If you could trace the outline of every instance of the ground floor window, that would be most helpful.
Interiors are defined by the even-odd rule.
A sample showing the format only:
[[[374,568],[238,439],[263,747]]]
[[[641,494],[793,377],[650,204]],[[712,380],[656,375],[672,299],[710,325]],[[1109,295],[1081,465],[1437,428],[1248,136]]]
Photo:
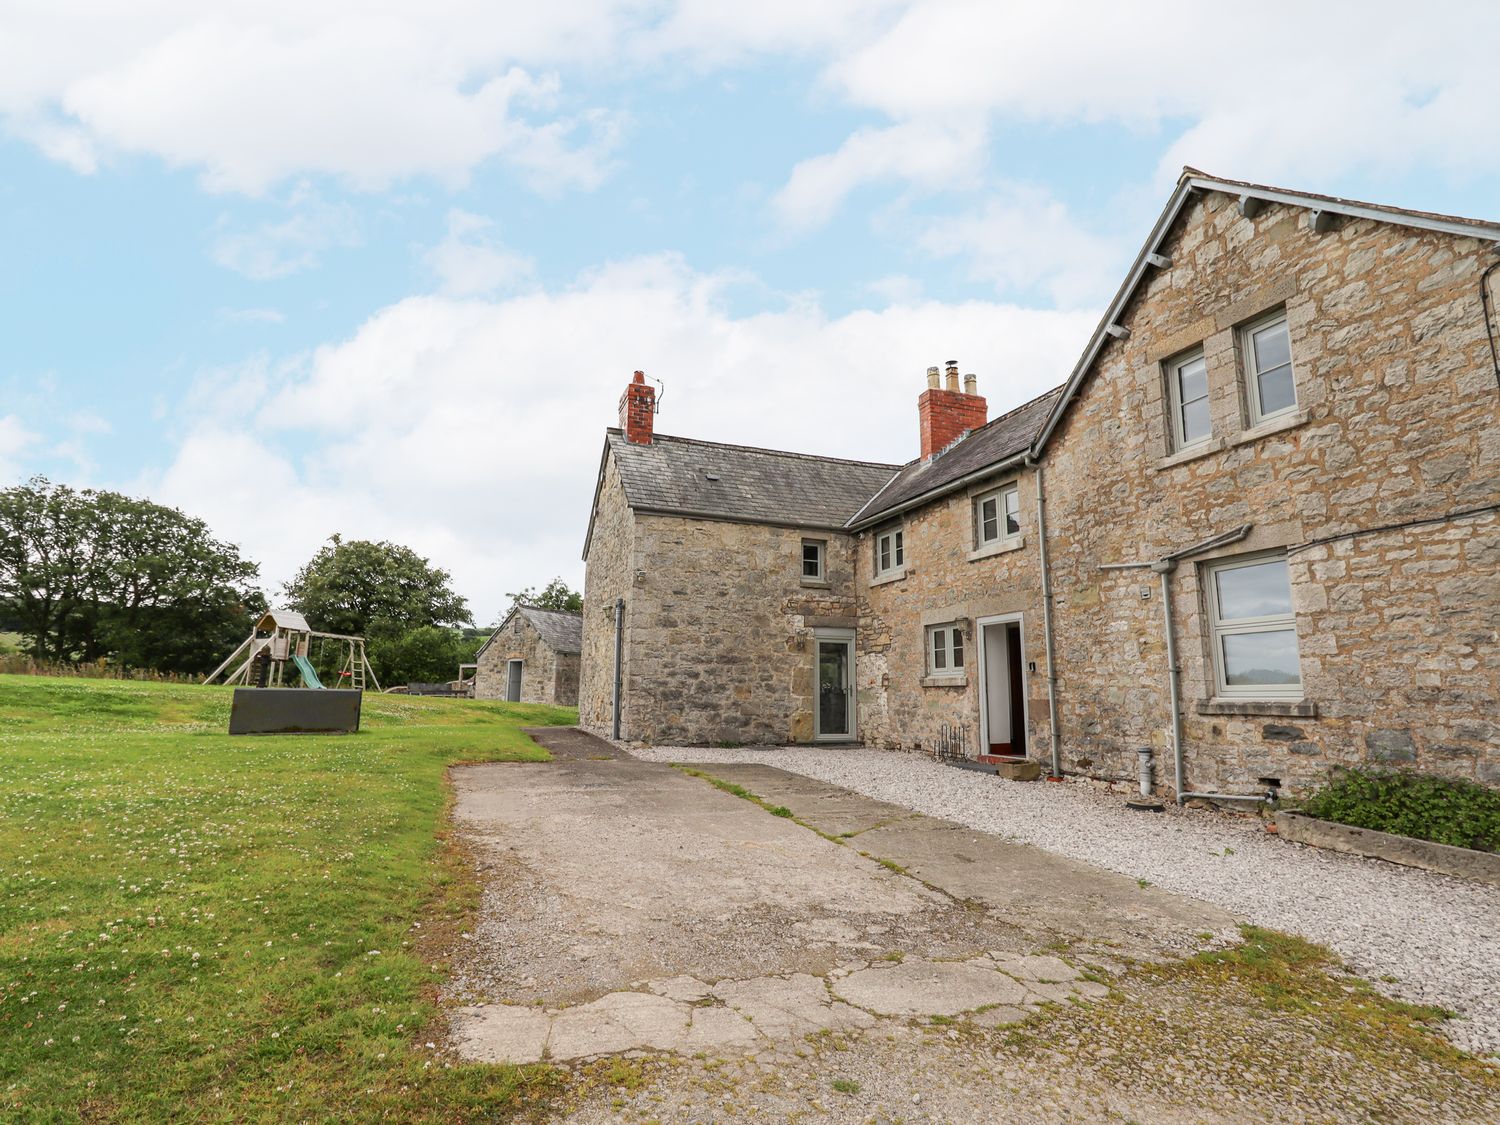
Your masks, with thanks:
[[[1300,698],[1302,694],[1299,653],[1286,556],[1280,553],[1241,558],[1208,564],[1205,568],[1207,609],[1210,625],[1217,694],[1245,698]]]
[[[962,628],[957,622],[928,628],[928,673],[935,675],[951,674],[964,670],[964,648]]]

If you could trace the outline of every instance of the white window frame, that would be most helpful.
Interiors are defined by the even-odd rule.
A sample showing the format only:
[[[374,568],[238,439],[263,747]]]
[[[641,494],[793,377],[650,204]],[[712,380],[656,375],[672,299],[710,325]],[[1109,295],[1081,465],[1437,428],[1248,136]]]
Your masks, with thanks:
[[[873,537],[873,573],[877,578],[901,573],[905,570],[904,526],[894,526],[879,532]]]
[[[801,579],[808,582],[822,582],[826,580],[826,540],[802,539]],[[807,551],[809,547],[816,549],[817,572],[813,574],[807,574]]]
[[[975,496],[973,507],[974,535],[974,545],[976,549],[1016,540],[1021,534],[1019,510],[1019,488],[1017,484],[1011,483]],[[986,536],[984,508],[991,501],[995,503],[996,515],[995,519],[996,531],[994,536]],[[1015,514],[1016,530],[1011,532],[1007,527],[1007,516]]]
[[[1211,407],[1208,431],[1201,436],[1190,440],[1186,437],[1183,424],[1183,404],[1181,397],[1180,370],[1195,361],[1203,361],[1205,365],[1205,398],[1211,401],[1205,350],[1200,346],[1174,356],[1166,362],[1168,399],[1173,449],[1178,451],[1197,447],[1211,440],[1213,436],[1213,425]]]
[[[929,677],[960,677],[966,675],[966,648],[963,638],[963,622],[955,621],[927,626],[925,644],[927,669]]]
[[[1250,426],[1254,426],[1295,413],[1299,407],[1297,388],[1295,359],[1292,353],[1290,333],[1286,309],[1283,307],[1240,327],[1238,334],[1242,370],[1244,374]],[[1260,372],[1257,367],[1253,335],[1279,322],[1286,325],[1288,352],[1288,367],[1292,385],[1292,404],[1269,414],[1262,412],[1260,400]]]
[[[1200,572],[1209,628],[1215,695],[1228,698],[1267,700],[1301,700],[1304,696],[1300,655],[1300,639],[1297,635],[1295,605],[1289,613],[1223,620],[1219,617],[1219,596],[1217,576],[1223,572],[1255,565],[1278,559],[1285,562],[1287,557],[1283,550],[1216,560],[1203,564]],[[1221,640],[1226,636],[1285,631],[1289,629],[1297,643],[1299,683],[1292,685],[1230,685],[1227,681],[1227,672]],[[1288,598],[1292,597],[1288,572]]]

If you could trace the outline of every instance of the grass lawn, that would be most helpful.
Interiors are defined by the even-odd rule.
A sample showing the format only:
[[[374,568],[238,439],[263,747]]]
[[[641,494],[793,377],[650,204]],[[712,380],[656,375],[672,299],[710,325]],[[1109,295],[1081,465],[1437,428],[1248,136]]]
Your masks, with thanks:
[[[228,738],[229,689],[148,683],[0,676],[0,1120],[481,1120],[520,1111],[547,1091],[546,1070],[497,1066],[444,1066],[424,1044],[436,1028],[438,968],[424,954],[424,935],[473,909],[475,890],[440,837],[446,804],[445,769],[454,762],[546,759],[520,726],[572,724],[574,712],[540,706],[366,695],[363,732],[354,736]]]

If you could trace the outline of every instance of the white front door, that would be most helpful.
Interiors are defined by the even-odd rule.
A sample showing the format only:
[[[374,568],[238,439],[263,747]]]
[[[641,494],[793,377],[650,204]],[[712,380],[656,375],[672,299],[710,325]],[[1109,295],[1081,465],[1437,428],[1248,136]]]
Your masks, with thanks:
[[[1021,614],[982,618],[977,621],[979,659],[981,739],[980,753],[1004,756],[1025,756],[1027,752],[1026,733],[1026,670],[1024,662],[1024,637]]]

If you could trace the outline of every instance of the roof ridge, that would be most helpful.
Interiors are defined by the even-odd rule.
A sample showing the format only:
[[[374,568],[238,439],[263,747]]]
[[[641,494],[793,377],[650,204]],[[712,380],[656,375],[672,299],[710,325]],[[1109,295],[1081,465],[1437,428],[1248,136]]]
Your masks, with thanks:
[[[583,615],[579,612],[564,610],[560,610],[529,603],[517,603],[515,609],[524,609],[547,613],[578,617]]]
[[[688,445],[723,449],[824,463],[832,463],[882,469],[899,470],[904,465],[791,451],[690,438],[666,434],[654,434],[653,444],[658,441],[667,441]],[[622,435],[622,431],[617,427],[608,427],[607,434]]]

